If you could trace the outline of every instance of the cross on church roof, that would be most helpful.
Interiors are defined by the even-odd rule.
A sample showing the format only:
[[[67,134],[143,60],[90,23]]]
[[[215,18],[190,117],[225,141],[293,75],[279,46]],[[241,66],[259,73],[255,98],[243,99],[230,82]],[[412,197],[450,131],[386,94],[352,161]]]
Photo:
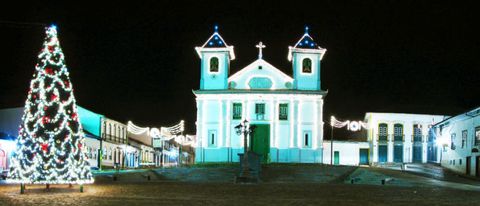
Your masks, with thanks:
[[[260,40],[259,44],[256,45],[257,48],[259,48],[259,53],[258,58],[261,59],[262,59],[262,49],[266,47]]]

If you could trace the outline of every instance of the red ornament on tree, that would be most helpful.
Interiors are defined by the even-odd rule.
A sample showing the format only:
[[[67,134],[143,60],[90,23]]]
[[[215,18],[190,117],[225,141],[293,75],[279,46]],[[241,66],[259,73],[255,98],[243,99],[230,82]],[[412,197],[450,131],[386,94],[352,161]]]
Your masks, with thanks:
[[[45,73],[52,75],[53,73],[53,69],[49,67],[48,67],[46,68],[45,69]]]
[[[57,95],[53,94],[52,93],[50,100],[51,98],[51,101],[55,100],[57,97]]]
[[[47,152],[48,148],[48,144],[44,143],[42,143],[41,146],[42,151]]]
[[[45,124],[49,122],[49,117],[45,116],[42,118],[42,124]]]
[[[48,46],[48,50],[51,52],[53,52],[54,48],[53,46]]]

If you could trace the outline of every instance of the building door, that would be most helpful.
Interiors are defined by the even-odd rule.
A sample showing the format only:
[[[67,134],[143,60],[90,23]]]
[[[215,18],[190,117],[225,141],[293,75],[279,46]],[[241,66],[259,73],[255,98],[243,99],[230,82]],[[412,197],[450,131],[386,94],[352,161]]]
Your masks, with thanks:
[[[394,148],[394,162],[399,162],[399,163],[403,162],[403,145],[395,145]]]
[[[378,148],[378,162],[382,163],[387,162],[387,157],[388,149],[387,145],[379,145]]]
[[[419,146],[413,146],[413,162],[420,163],[422,163],[422,147],[421,145]]]
[[[338,159],[340,158],[339,151],[334,151],[334,165],[339,165],[340,160]]]
[[[428,162],[432,162],[436,163],[437,161],[437,146],[431,145],[430,144],[427,148],[427,158]]]
[[[359,156],[360,154],[359,163],[361,165],[368,165],[369,163],[368,156],[369,152],[368,149],[360,149]]]
[[[466,159],[466,175],[470,175],[471,167],[471,156],[467,156]]]
[[[477,156],[476,159],[476,177],[480,177],[480,156]]]
[[[270,129],[270,125],[266,124],[257,124],[255,129],[253,135],[250,136],[250,150],[260,155],[262,155],[262,163],[264,163],[268,162],[269,157],[270,145],[270,133],[269,135]]]

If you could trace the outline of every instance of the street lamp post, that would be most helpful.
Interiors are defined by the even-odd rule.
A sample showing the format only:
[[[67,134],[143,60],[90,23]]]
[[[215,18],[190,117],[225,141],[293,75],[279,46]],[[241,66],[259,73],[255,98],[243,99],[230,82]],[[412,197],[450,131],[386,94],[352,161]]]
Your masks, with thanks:
[[[248,158],[248,147],[247,136],[251,133],[253,132],[254,128],[253,126],[249,126],[247,120],[244,120],[244,121],[235,127],[235,128],[237,135],[241,135],[243,132],[244,138],[244,152],[242,168],[242,172],[240,177],[247,178],[251,177],[250,176]]]
[[[333,122],[334,116],[331,116],[331,122],[330,120],[331,128],[331,159],[330,164],[333,165]]]

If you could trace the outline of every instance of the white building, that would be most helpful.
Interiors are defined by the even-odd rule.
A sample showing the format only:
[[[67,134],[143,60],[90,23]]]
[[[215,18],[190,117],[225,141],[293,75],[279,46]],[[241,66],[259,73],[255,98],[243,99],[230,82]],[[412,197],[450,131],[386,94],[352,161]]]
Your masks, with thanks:
[[[101,128],[101,133],[102,139],[101,143],[102,151],[102,166],[113,167],[117,166],[122,167],[134,167],[138,166],[134,163],[135,162],[131,163],[131,158],[135,159],[135,151],[133,154],[129,153],[127,155],[126,149],[128,141],[127,136],[127,126],[124,124],[106,117],[102,117],[101,120],[102,127]]]
[[[351,165],[355,166],[362,165],[369,165],[370,161],[369,156],[370,146],[369,142],[357,141],[333,141],[333,154],[331,147],[332,149],[331,141],[325,140],[323,143],[324,158],[323,161],[324,164],[345,165]],[[333,155],[333,161],[331,158]]]
[[[436,145],[433,143],[428,141],[427,136],[430,127],[435,124],[447,118],[446,116],[440,115],[408,114],[396,113],[366,113],[365,117],[365,121],[369,126],[367,134],[367,139],[370,144],[370,152],[371,164],[385,163],[389,162],[404,163],[416,162],[425,163],[427,162],[427,153],[436,151]]]
[[[235,162],[240,160],[237,154],[243,153],[243,135],[236,134],[235,127],[244,120],[248,120],[250,125],[256,125],[255,133],[249,137],[249,147],[255,152],[263,155],[263,161],[278,162],[293,162],[322,163],[323,121],[323,100],[327,92],[320,89],[320,66],[322,58],[326,51],[315,43],[307,31],[293,47],[289,47],[288,60],[292,62],[293,77],[287,75],[263,59],[261,50],[265,47],[260,41],[258,59],[254,61],[233,75],[229,75],[230,69],[230,61],[236,58],[232,46],[228,46],[216,29],[214,33],[201,47],[195,47],[201,60],[200,71],[201,71],[200,88],[194,91],[196,98],[197,112],[196,129],[197,142],[195,162]]]
[[[480,107],[478,107],[465,113],[455,116],[434,125],[432,129],[431,138],[439,146],[438,152],[441,154],[437,156],[438,160],[442,166],[463,174],[480,177],[480,152],[479,154],[480,146]]]

